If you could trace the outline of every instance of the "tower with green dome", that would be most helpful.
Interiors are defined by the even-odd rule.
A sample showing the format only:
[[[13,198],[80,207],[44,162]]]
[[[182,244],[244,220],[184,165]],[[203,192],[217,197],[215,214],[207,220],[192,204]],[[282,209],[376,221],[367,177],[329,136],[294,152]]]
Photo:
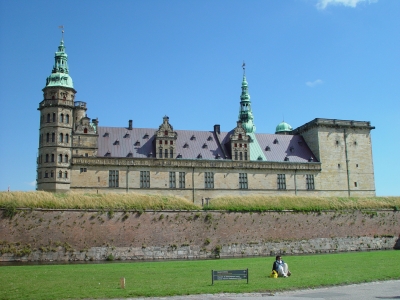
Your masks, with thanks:
[[[37,162],[37,189],[51,191],[66,191],[70,189],[70,162],[72,154],[72,138],[74,119],[74,100],[76,92],[74,88],[72,79],[69,74],[68,61],[68,57],[65,51],[63,36],[56,52],[55,51],[54,64],[51,73],[46,79],[46,83],[43,89],[43,100],[39,103],[40,119],[39,144]]]

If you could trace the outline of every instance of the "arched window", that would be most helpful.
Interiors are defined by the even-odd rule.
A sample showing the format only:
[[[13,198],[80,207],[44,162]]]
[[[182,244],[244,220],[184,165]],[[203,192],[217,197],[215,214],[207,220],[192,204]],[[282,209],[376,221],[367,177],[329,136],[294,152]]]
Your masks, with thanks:
[[[168,149],[165,149],[165,158],[168,158]]]
[[[48,178],[48,172],[46,170],[45,175],[45,176],[43,177]]]
[[[52,133],[52,140],[50,141],[55,142],[55,133]]]
[[[162,158],[163,154],[162,149],[161,147],[159,150],[159,158]]]
[[[240,160],[243,160],[243,153],[241,152],[239,152],[239,156]]]
[[[49,161],[49,154],[46,154],[45,158],[45,162],[48,163]]]
[[[50,136],[48,132],[46,135],[46,142],[49,142],[50,140]]]
[[[69,124],[69,115],[67,114],[65,119],[65,123]]]
[[[68,178],[68,173],[69,172],[65,171],[65,178]]]
[[[61,114],[60,117],[60,121],[61,123],[64,122],[64,114]]]
[[[58,158],[58,162],[61,163],[62,163],[62,154],[59,154]]]
[[[65,143],[68,143],[69,141],[69,136],[67,133],[65,136]]]
[[[53,116],[52,121],[55,122],[56,122],[56,113],[53,113]]]
[[[87,133],[88,132],[87,128],[84,128],[84,133]]]
[[[62,171],[59,171],[58,177],[61,178],[62,178]]]
[[[51,162],[54,162],[55,157],[54,154],[51,154]]]
[[[235,151],[235,160],[238,160],[238,153],[239,152]]]
[[[65,155],[64,158],[64,162],[67,163],[68,163],[68,155]]]
[[[170,149],[170,158],[173,158],[173,149]]]
[[[50,177],[53,178],[54,176],[54,171],[52,170],[50,174]]]
[[[50,121],[50,114],[47,114],[47,123],[51,122]]]
[[[62,143],[64,142],[63,135],[63,133],[60,133],[59,136],[59,142]]]

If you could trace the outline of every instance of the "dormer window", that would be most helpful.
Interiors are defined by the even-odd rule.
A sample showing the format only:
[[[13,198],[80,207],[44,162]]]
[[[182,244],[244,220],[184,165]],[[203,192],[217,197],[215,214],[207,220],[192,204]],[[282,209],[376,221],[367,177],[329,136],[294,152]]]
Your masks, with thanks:
[[[153,153],[151,151],[148,155],[148,157],[153,157]]]
[[[137,140],[134,145],[136,147],[140,146],[140,142]]]
[[[190,139],[190,140],[194,141],[192,140],[196,140],[196,138],[193,134]]]
[[[185,143],[183,147],[184,148],[189,148],[189,147],[188,143]]]
[[[215,158],[218,159],[220,159],[221,158],[220,154],[217,154]]]
[[[106,157],[110,157],[111,155],[112,154],[108,151],[104,156]]]
[[[131,152],[130,151],[127,155],[127,157],[133,157],[133,153]]]
[[[268,146],[266,146],[265,151],[271,151],[270,147]]]
[[[149,137],[150,136],[146,133],[143,137],[143,139],[148,139]]]
[[[313,162],[313,157],[310,157],[308,161],[311,162]],[[338,168],[340,168],[340,164],[338,164]]]
[[[284,160],[285,161],[289,161],[289,157],[286,156]]]
[[[124,138],[130,138],[130,134],[128,133],[127,132],[124,136]]]
[[[117,140],[112,144],[115,145],[119,145],[119,140]]]
[[[290,149],[290,152],[293,152],[294,151],[294,147],[290,147],[289,151]]]
[[[279,143],[277,139],[276,139],[272,142],[275,144],[279,144]]]
[[[258,156],[257,160],[260,161],[262,161],[262,159],[261,155],[259,156]]]
[[[177,158],[182,158],[182,155],[179,153],[177,156]]]
[[[199,159],[203,158],[202,157],[202,154],[201,153],[196,157]]]
[[[207,144],[205,142],[202,147],[204,149],[208,148]]]
[[[207,139],[207,141],[213,141],[213,139],[210,135]]]

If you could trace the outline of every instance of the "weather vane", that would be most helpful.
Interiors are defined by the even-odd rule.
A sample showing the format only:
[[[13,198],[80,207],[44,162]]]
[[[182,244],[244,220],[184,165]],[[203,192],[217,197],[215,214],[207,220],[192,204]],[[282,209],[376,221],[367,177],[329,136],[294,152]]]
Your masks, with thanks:
[[[243,71],[244,76],[245,74],[245,64],[244,60],[242,65]]]
[[[65,26],[61,25],[57,27],[63,31],[61,31],[62,33],[62,41],[64,37],[64,27]]]

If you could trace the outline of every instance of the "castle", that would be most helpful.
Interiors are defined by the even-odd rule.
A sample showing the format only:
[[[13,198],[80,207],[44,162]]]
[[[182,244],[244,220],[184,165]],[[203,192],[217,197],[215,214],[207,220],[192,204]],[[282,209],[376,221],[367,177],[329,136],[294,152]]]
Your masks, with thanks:
[[[37,190],[57,192],[78,191],[95,192],[128,192],[165,194],[181,196],[195,203],[222,195],[247,195],[254,194],[320,196],[375,196],[375,189],[370,130],[374,129],[368,121],[354,121],[317,118],[295,129],[285,122],[279,123],[274,134],[256,133],[245,71],[241,87],[239,116],[233,129],[228,132],[222,132],[217,124],[210,131],[174,130],[168,117],[164,116],[158,128],[133,128],[131,119],[125,127],[101,127],[97,119],[89,119],[86,114],[87,106],[85,102],[75,100],[76,92],[69,71],[63,38],[55,55],[54,66],[43,90],[43,100],[39,103],[40,119],[39,144],[37,162]]]

